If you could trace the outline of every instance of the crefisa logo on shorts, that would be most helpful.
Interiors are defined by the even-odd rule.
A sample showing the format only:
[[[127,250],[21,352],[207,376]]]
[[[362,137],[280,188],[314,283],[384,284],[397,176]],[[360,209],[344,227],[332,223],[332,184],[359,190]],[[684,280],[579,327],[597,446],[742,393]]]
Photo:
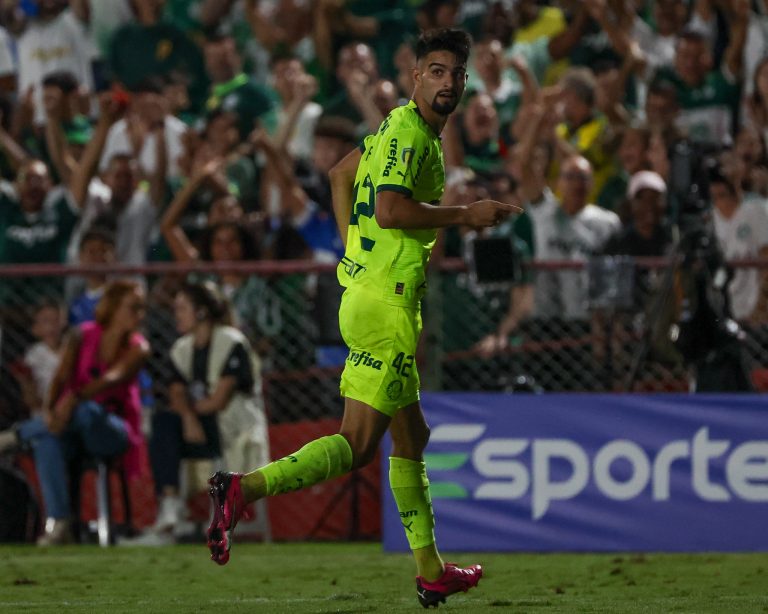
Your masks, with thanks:
[[[374,358],[368,351],[358,352],[351,351],[347,360],[347,361],[352,363],[352,366],[356,367],[360,365],[366,366],[377,370],[381,370],[383,362]]]
[[[768,440],[751,440],[738,442],[710,437],[710,426],[703,425],[693,428],[689,438],[666,441],[650,453],[637,443],[626,438],[608,440],[597,448],[588,450],[579,442],[565,438],[511,438],[485,437],[486,424],[443,424],[433,428],[430,440],[430,452],[424,456],[429,470],[433,498],[511,500],[530,497],[532,518],[537,521],[545,516],[553,502],[575,499],[585,491],[616,501],[628,501],[642,496],[656,503],[664,503],[676,497],[693,497],[706,502],[727,502],[735,499],[751,503],[768,503]],[[468,488],[466,479],[471,472],[473,486]],[[462,472],[463,476],[451,476],[451,471]],[[622,470],[619,475],[615,470],[620,464]]]

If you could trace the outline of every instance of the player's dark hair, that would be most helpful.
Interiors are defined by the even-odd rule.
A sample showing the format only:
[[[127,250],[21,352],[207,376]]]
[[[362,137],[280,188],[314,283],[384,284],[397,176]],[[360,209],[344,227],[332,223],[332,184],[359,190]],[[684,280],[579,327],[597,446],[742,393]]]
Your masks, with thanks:
[[[415,50],[417,61],[421,59],[431,52],[440,51],[447,51],[453,53],[462,64],[466,64],[468,60],[472,41],[468,33],[463,30],[454,28],[440,28],[424,31],[419,37],[415,46]]]

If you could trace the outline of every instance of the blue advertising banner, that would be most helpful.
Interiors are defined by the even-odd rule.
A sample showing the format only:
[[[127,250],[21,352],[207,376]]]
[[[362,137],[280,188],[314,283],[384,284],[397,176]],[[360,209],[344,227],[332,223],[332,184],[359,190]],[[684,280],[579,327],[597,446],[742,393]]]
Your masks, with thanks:
[[[768,399],[761,395],[511,395],[488,393],[425,393],[421,400],[432,432],[425,459],[430,477],[438,546],[444,550],[485,551],[737,551],[768,550]],[[384,547],[389,551],[406,551],[408,546],[388,483],[388,455],[391,443],[386,441],[382,475]]]

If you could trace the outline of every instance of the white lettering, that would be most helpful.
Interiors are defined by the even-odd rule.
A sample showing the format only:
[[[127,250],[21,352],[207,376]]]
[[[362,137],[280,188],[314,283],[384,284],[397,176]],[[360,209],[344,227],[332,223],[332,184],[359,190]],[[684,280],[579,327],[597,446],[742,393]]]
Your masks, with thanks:
[[[505,481],[491,481],[483,483],[475,490],[474,499],[498,499],[507,500],[522,497],[528,490],[530,483],[529,473],[525,465],[518,461],[508,460],[508,457],[520,454],[528,447],[528,440],[520,439],[486,439],[475,448],[472,459],[475,467],[479,473],[485,477],[494,478],[505,478]]]
[[[692,465],[692,481],[694,490],[698,496],[707,501],[725,501],[730,500],[730,493],[722,486],[709,482],[709,460],[720,456],[728,449],[730,442],[726,440],[708,440],[708,427],[701,427],[693,438]]]
[[[768,501],[768,464],[768,442],[747,442],[734,449],[726,464],[726,475],[729,485],[736,495],[748,501],[758,501],[763,502]]]
[[[589,474],[589,463],[587,455],[581,447],[574,442],[564,439],[542,439],[533,441],[533,507],[532,511],[534,520],[540,518],[546,513],[551,501],[566,499],[573,497],[583,490],[588,482]],[[565,480],[557,482],[551,482],[551,466],[549,462],[553,459],[562,459],[569,463],[572,469],[571,475]]]
[[[634,498],[641,493],[648,483],[650,476],[650,463],[643,449],[636,443],[626,440],[615,440],[602,447],[594,459],[593,471],[596,484],[599,490],[608,497],[617,500],[626,500]],[[612,463],[621,458],[625,459],[632,465],[632,476],[625,482],[618,482],[611,474],[610,470]]]
[[[684,440],[676,440],[662,447],[654,460],[652,482],[653,480],[653,499],[657,501],[668,500],[670,497],[670,484],[671,466],[674,461],[680,459],[688,458],[690,454],[690,443]]]

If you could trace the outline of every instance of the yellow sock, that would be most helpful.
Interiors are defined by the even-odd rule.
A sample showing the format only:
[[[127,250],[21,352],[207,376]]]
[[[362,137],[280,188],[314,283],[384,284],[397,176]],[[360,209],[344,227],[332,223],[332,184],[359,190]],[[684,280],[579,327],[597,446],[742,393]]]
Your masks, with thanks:
[[[442,574],[443,563],[435,545],[434,526],[434,517],[425,466],[423,462],[396,457],[390,457],[390,486],[397,505],[409,544],[414,554],[419,575],[430,581],[437,579]]]

